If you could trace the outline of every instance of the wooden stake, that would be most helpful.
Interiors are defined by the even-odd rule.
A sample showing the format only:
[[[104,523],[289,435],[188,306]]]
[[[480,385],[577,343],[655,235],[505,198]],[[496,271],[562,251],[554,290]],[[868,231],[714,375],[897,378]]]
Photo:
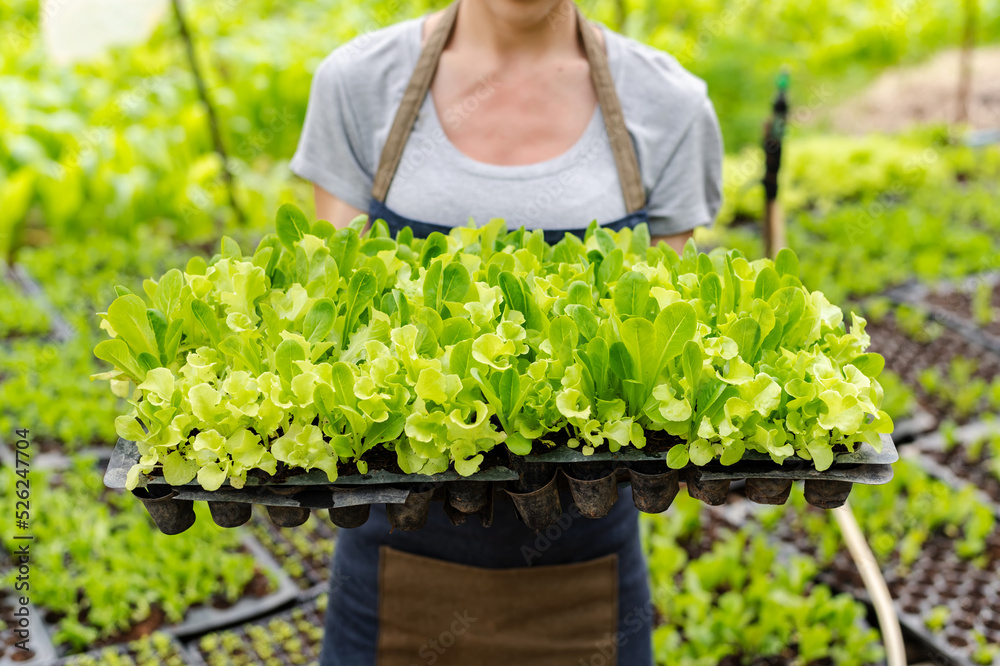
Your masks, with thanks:
[[[959,75],[959,80],[957,92],[957,106],[956,123],[967,123],[969,119],[969,103],[971,91],[972,73],[972,62],[975,43],[976,24],[978,11],[977,0],[964,0],[964,20],[963,41],[960,54]]]
[[[785,230],[785,220],[780,205],[777,200],[771,200],[766,202],[764,222],[764,235],[765,255],[769,258],[774,259],[779,251],[787,246]]]

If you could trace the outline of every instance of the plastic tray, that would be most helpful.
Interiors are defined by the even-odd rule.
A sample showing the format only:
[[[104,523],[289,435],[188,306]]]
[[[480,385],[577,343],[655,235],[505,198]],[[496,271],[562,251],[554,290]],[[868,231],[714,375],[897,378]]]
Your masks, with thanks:
[[[864,443],[855,452],[836,455],[833,467],[823,472],[816,471],[810,462],[793,457],[780,466],[761,454],[750,453],[739,463],[727,467],[717,464],[671,471],[662,454],[628,448],[615,452],[596,452],[590,455],[562,446],[543,453],[524,456],[510,455],[507,465],[499,465],[464,478],[451,471],[432,476],[392,474],[378,471],[368,475],[344,475],[332,484],[322,472],[297,475],[284,482],[265,484],[258,479],[239,490],[226,486],[216,491],[205,491],[195,482],[171,488],[161,477],[150,477],[146,489],[132,491],[141,499],[160,529],[169,535],[182,532],[194,523],[193,501],[208,501],[217,524],[229,527],[245,523],[250,517],[249,503],[267,506],[271,521],[282,528],[303,525],[313,509],[329,509],[331,522],[343,528],[358,527],[367,520],[371,504],[386,504],[390,522],[396,528],[413,531],[424,526],[432,500],[445,501],[447,514],[457,524],[476,514],[485,525],[491,524],[494,498],[502,488],[517,507],[520,518],[536,531],[554,523],[562,513],[560,489],[568,489],[581,514],[592,519],[605,516],[617,500],[619,482],[632,483],[634,504],[643,512],[654,513],[666,511],[684,480],[691,495],[712,505],[724,504],[732,481],[746,479],[747,495],[755,502],[778,505],[787,501],[794,480],[804,480],[806,500],[824,509],[843,505],[854,484],[883,484],[892,478],[891,464],[899,458],[891,437],[883,436],[881,453]],[[134,442],[119,440],[104,479],[110,488],[123,488],[128,470],[140,457]]]
[[[29,603],[27,606],[30,620],[30,633],[28,646],[33,655],[30,659],[22,659],[24,652],[13,646],[7,646],[0,659],[0,666],[48,666],[56,657],[56,650],[51,641],[49,630],[43,621],[43,616],[34,605]],[[0,589],[0,601],[14,605],[17,600],[17,595],[13,590]],[[0,632],[0,640],[4,640],[10,635],[13,628],[9,627]],[[16,662],[13,657],[16,654],[20,658]]]

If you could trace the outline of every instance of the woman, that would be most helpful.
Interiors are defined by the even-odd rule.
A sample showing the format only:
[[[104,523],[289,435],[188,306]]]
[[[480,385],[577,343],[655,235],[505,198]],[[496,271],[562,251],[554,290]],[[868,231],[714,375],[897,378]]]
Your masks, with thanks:
[[[571,0],[462,0],[441,12],[365,35],[335,50],[320,66],[314,79],[305,126],[291,170],[315,184],[317,216],[342,227],[361,213],[386,220],[393,232],[410,225],[417,236],[495,217],[505,217],[509,228],[543,229],[552,243],[568,232],[582,235],[591,220],[614,230],[647,222],[652,236],[679,251],[696,226],[711,224],[720,204],[722,147],[716,118],[704,85],[667,55],[585,21]],[[570,508],[557,525],[538,535],[520,522],[510,501],[497,498],[492,526],[450,523],[440,503],[434,505],[424,530],[391,534],[384,510],[375,510],[364,527],[339,532],[322,665],[503,664],[612,664],[646,666],[652,663],[650,636],[653,617],[635,507],[625,491],[607,518],[589,521]]]

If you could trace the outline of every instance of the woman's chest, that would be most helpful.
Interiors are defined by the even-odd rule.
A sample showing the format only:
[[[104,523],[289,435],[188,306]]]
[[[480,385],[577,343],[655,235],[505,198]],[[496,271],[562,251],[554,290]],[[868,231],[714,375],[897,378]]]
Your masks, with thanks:
[[[471,217],[481,223],[496,217],[504,217],[510,227],[565,229],[585,228],[592,220],[604,223],[620,219],[626,214],[619,178],[600,111],[593,113],[575,141],[554,158],[531,164],[516,166],[493,164],[474,160],[456,147],[445,131],[446,117],[439,118],[429,97],[422,106],[388,193],[386,205],[397,214],[413,220],[449,226],[465,225]]]

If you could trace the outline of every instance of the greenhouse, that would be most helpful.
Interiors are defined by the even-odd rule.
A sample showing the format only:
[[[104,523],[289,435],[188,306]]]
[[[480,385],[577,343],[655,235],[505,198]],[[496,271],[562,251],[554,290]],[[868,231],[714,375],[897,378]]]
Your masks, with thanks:
[[[1000,665],[1000,1],[748,2],[744,0],[357,0],[11,0],[0,7],[0,405],[0,666],[451,665],[671,666]]]

